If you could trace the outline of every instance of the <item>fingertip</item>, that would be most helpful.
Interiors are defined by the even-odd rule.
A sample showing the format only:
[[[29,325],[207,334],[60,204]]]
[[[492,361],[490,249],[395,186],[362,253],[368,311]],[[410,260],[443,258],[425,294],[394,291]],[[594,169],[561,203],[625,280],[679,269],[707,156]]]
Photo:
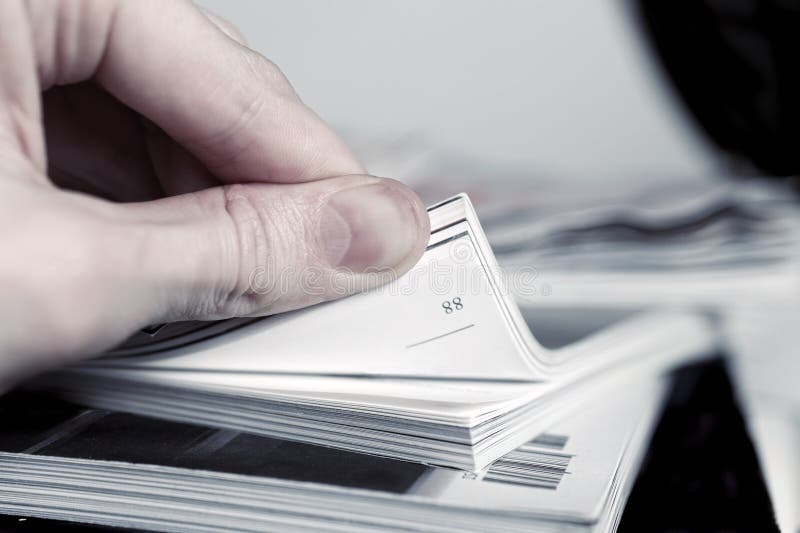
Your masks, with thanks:
[[[331,267],[348,269],[357,272],[372,270],[394,270],[400,276],[415,264],[424,251],[429,235],[429,222],[427,213],[415,193],[398,181],[384,178],[373,178],[361,185],[342,189],[329,196],[323,206],[320,221],[320,240],[325,256]]]
[[[410,249],[411,251],[405,259],[402,265],[404,272],[412,267],[418,262],[428,245],[430,238],[430,218],[426,207],[418,195],[409,187],[403,183],[395,179],[389,178],[381,178],[384,184],[392,190],[395,195],[407,202],[408,209],[413,213],[414,223],[411,227],[413,230],[414,244]]]

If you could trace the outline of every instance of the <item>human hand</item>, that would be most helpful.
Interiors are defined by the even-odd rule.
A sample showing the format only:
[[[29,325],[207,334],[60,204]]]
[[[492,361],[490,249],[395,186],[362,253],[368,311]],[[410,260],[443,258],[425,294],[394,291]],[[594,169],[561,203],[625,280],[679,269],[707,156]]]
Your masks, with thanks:
[[[0,266],[0,391],[30,373],[99,353],[147,324],[184,319],[217,319],[240,315],[270,314],[302,307],[372,286],[407,271],[420,258],[428,238],[428,216],[415,194],[397,182],[370,176],[336,135],[300,100],[277,66],[245,46],[235,30],[189,3],[175,1],[3,0],[0,6]],[[255,271],[281,280],[255,291],[252,283]],[[307,271],[314,271],[315,290],[308,290]],[[369,275],[373,267],[388,275]]]

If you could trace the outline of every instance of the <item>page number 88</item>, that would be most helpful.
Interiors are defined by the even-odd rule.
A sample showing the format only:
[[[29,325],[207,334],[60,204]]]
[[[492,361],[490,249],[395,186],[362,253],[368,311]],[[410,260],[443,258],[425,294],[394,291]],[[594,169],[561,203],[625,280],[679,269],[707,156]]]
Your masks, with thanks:
[[[455,297],[450,301],[446,301],[442,303],[442,307],[446,314],[450,314],[456,311],[462,310],[464,306],[461,297]]]

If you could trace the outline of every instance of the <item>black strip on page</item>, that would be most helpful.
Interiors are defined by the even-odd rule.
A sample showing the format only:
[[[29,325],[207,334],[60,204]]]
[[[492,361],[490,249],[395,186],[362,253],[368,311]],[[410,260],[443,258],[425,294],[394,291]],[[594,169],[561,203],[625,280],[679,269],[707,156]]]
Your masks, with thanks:
[[[6,426],[0,434],[0,451],[20,452],[35,445],[35,455],[98,461],[117,461],[136,464],[146,464],[316,483],[404,494],[430,467],[426,465],[297,442],[157,419],[119,412],[102,412],[104,416],[91,421],[77,431],[62,432],[64,425],[82,412],[93,412],[44,394],[25,393],[20,397],[0,398],[0,411],[4,421],[25,421],[15,426]],[[8,434],[15,435],[18,430],[23,438],[9,439]],[[46,439],[47,435],[59,435],[58,439]],[[43,409],[29,409],[38,406]]]

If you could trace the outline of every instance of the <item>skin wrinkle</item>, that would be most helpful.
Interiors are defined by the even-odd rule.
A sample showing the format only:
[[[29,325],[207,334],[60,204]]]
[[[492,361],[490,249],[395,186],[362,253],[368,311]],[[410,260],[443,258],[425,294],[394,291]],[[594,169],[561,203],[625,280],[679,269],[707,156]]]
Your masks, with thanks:
[[[156,271],[157,275],[149,279],[154,285],[152,292],[164,303],[158,307],[163,310],[146,323],[158,323],[166,321],[187,320],[198,317],[211,320],[224,317],[215,315],[217,299],[213,296],[221,281],[227,277],[217,274],[225,271],[224,264],[210,264],[206,256],[202,261],[184,263],[186,258],[185,247],[194,245],[194,240],[198,240],[201,245],[216,244],[220,246],[204,246],[204,257],[211,250],[219,250],[212,257],[215,261],[238,258],[235,252],[231,253],[229,243],[235,244],[234,239],[226,239],[225,235],[230,235],[231,223],[224,214],[220,215],[223,210],[221,190],[214,194],[201,196],[194,193],[185,195],[186,202],[180,218],[168,220],[155,216],[148,218],[145,224],[135,219],[127,221],[137,230],[132,240],[142,251],[138,263],[144,272]],[[165,248],[171,252],[178,250],[181,261],[173,263],[163,261]],[[177,291],[178,299],[174,291],[175,285],[184,285],[183,290]],[[202,224],[203,231],[196,231],[198,223]]]
[[[15,69],[13,63],[9,61],[10,68],[5,77],[4,83],[0,83],[0,94],[3,100],[3,105],[0,109],[0,117],[5,116],[7,125],[2,136],[6,138],[28,156],[39,172],[43,172],[46,167],[46,160],[43,136],[36,130],[41,117],[41,111],[38,98],[32,98],[21,91],[30,83],[35,91],[37,86],[31,71],[23,66],[17,65]],[[12,15],[17,14],[21,20],[12,21],[16,29],[8,34],[18,35],[23,44],[12,45],[4,52],[12,54],[18,52],[35,59],[32,29],[28,12],[28,5],[24,3],[19,3],[6,5]],[[46,182],[39,173],[34,173],[33,181]],[[13,88],[9,90],[6,84],[13,84]]]
[[[7,115],[9,118],[12,137],[16,142],[22,152],[31,156],[41,151],[35,146],[39,144],[34,138],[36,137],[35,130],[35,126],[31,123],[31,119],[26,111],[16,105],[12,104],[7,107]],[[31,157],[34,161],[39,158]],[[36,163],[37,168],[40,165]]]
[[[301,210],[298,202],[280,193],[276,194],[270,191],[274,196],[272,204],[276,207],[269,211],[262,210],[258,212],[261,227],[270,237],[266,240],[258,243],[256,261],[254,268],[261,267],[265,268],[268,275],[280,277],[289,265],[306,264],[307,252],[307,241],[298,238],[307,226],[306,217]],[[267,297],[266,306],[264,301],[257,302],[261,310],[277,304],[285,297],[279,286]],[[245,294],[254,294],[250,285],[250,272],[246,272],[247,289]],[[258,310],[251,308],[246,313],[251,313]],[[271,243],[271,248],[267,247],[266,242]],[[274,258],[282,258],[276,262]]]
[[[211,153],[215,154],[214,162],[207,162],[206,166],[212,173],[221,169],[240,159],[243,154],[253,149],[254,139],[248,136],[246,144],[233,140],[242,138],[241,132],[250,127],[266,107],[264,90],[259,90],[256,97],[252,99],[233,123],[210,135],[206,135],[203,139],[178,139],[183,145],[190,149],[203,149],[213,146],[217,147]],[[219,144],[226,146],[224,152],[218,149]],[[238,146],[233,146],[238,143]]]
[[[307,154],[304,167],[299,173],[301,180],[305,180],[312,176],[318,176],[323,174],[324,170],[329,164],[321,150],[314,148],[312,140],[313,136],[309,126],[303,123],[304,131],[298,133],[298,138],[301,139],[303,144],[300,153]]]
[[[54,188],[45,176],[38,177],[39,172],[38,169],[30,158],[22,156],[20,152],[13,149],[13,143],[5,144],[0,141],[0,175],[5,179],[0,179],[0,187],[6,182],[12,185],[12,190],[20,185],[27,186],[31,185],[44,191]],[[0,138],[7,136],[1,127],[0,129]],[[37,176],[32,180],[31,176]]]
[[[243,155],[249,152],[257,152],[262,148],[254,145],[255,139],[249,136],[249,142],[234,147],[230,139],[246,137],[241,134],[268,109],[274,114],[268,120],[276,123],[275,129],[282,132],[284,137],[298,141],[283,149],[291,152],[296,157],[275,157],[277,161],[292,160],[292,167],[284,169],[275,164],[277,171],[265,176],[265,181],[291,183],[299,181],[306,181],[315,176],[320,176],[326,162],[322,160],[320,151],[315,145],[312,125],[305,118],[309,111],[299,100],[287,82],[289,88],[284,96],[277,93],[259,88],[253,97],[247,99],[250,103],[243,111],[238,120],[209,139],[201,141],[181,140],[190,148],[226,145],[222,159],[217,154],[221,152],[218,148],[212,151],[215,160],[206,164],[212,172],[221,170],[241,159]],[[298,159],[295,154],[302,154],[302,167],[298,168]],[[273,65],[268,60],[264,62]]]
[[[264,240],[264,231],[256,208],[247,192],[238,185],[229,185],[222,188],[223,198],[223,206],[228,219],[233,226],[236,238],[233,240],[236,250],[232,257],[237,258],[237,264],[231,271],[238,273],[231,282],[231,288],[223,292],[224,296],[221,301],[215,302],[215,309],[220,310],[226,315],[231,308],[235,308],[248,288],[249,278],[244,272],[249,268],[254,269],[258,260],[256,255],[260,241]]]
[[[184,132],[178,135],[168,131],[167,134],[187,149],[193,152],[200,151],[216,151],[216,146],[225,140],[226,134],[241,118],[241,112],[234,121],[233,126],[214,124],[215,131],[204,130],[190,133]],[[221,102],[233,100],[231,96],[236,87],[230,80],[224,79],[212,80],[207,74],[203,74],[202,82],[198,84],[203,87],[202,91],[208,95],[208,101],[221,101]],[[172,52],[169,63],[178,63],[182,62],[180,50]],[[248,99],[247,105],[242,108],[242,113],[246,112],[246,108],[253,105],[252,99]],[[261,91],[261,88],[252,89],[248,88],[247,91]],[[236,133],[242,130],[237,130],[229,133]],[[243,90],[240,86],[237,90]]]
[[[65,68],[72,54],[69,48],[69,41],[64,37],[64,33],[68,30],[64,27],[68,20],[64,20],[64,11],[70,8],[72,5],[60,5],[54,27],[48,28],[53,51],[53,61],[49,62],[51,70],[46,76],[39,77],[48,81],[42,85],[47,88],[57,84],[62,85],[66,83]]]
[[[245,37],[231,22],[201,6],[198,6],[201,12],[213,23],[228,37],[238,44],[247,48],[247,41]]]
[[[119,20],[120,6],[119,2],[115,0],[110,0],[111,4],[110,10],[106,16],[104,27],[105,31],[100,49],[100,54],[94,67],[91,74],[85,77],[98,76],[105,71],[109,58],[111,40],[115,34],[115,29]],[[89,17],[89,20],[94,20],[94,17]]]
[[[252,83],[245,84],[237,83],[228,78],[217,78],[218,82],[212,90],[205,86],[204,91],[212,95],[210,99],[222,102],[247,102],[241,112],[237,112],[236,118],[228,125],[224,123],[218,132],[201,131],[196,137],[184,134],[174,138],[195,153],[200,152],[219,160],[206,161],[206,166],[212,171],[222,170],[235,161],[244,153],[253,150],[254,136],[242,135],[241,132],[246,130],[256,118],[264,118],[263,109],[270,98],[277,100],[278,95],[270,85],[267,91],[264,84]],[[239,62],[248,66],[252,63],[251,57],[261,57],[260,55],[240,45],[217,30],[223,38],[242,52],[245,61]],[[178,58],[184,50],[180,50],[172,55]],[[247,143],[241,146],[235,146],[245,138]],[[278,75],[271,75],[270,79],[283,76],[278,71]],[[232,97],[237,92],[244,92],[246,96],[238,95]],[[290,86],[285,79],[281,85]],[[215,28],[214,24],[203,17],[207,22]],[[238,61],[231,61],[231,65],[236,65]],[[207,85],[208,79],[201,85]],[[271,176],[264,176],[268,181]],[[272,63],[264,61],[264,65]],[[271,70],[276,70],[273,66]]]
[[[296,110],[304,120],[290,120],[291,113],[284,113],[282,107],[278,127],[285,132],[286,138],[294,140],[291,144],[296,154],[300,155],[293,168],[278,167],[276,180],[282,182],[307,181],[312,174],[308,174],[310,161],[309,155],[319,151],[315,146],[312,125],[305,120],[305,107],[300,103]],[[290,150],[289,143],[282,147],[284,151]],[[327,178],[324,174],[318,176]]]
[[[56,2],[44,0],[29,0],[29,11],[32,21],[55,21],[48,24],[42,22],[34,23],[33,40],[40,59],[37,63],[40,81],[43,91],[54,85],[64,85],[90,78],[101,70],[108,50],[108,45],[113,32],[118,10],[118,2],[114,0],[98,2],[87,0],[64,2]],[[54,4],[57,10],[57,16],[44,14],[53,9]],[[47,54],[42,53],[42,49],[51,51]]]
[[[307,254],[304,258],[304,263],[311,264],[327,265],[327,261],[324,253],[324,243],[320,242],[322,234],[319,228],[324,205],[329,194],[319,194],[317,202],[312,203],[308,201],[297,207],[298,211],[307,213],[309,223],[306,225],[304,237],[306,243],[315,243],[315,246],[306,246]]]
[[[21,1],[26,15],[25,20],[20,22],[25,24],[28,28],[27,34],[29,39],[30,46],[36,51],[35,56],[35,64],[40,87],[45,79],[44,65],[45,63],[44,59],[45,55],[39,51],[37,46],[38,40],[33,28],[38,28],[46,24],[40,22],[32,10],[33,1]],[[55,57],[56,53],[54,48],[56,44],[53,42],[50,58]],[[48,29],[47,34],[54,33]]]
[[[238,43],[237,44],[244,52],[244,59],[243,63],[249,70],[248,74],[255,79],[261,79],[263,85],[271,88],[272,92],[279,96],[283,96],[286,100],[301,103],[301,99],[288,79],[282,70],[278,65],[262,55],[257,53],[250,49]]]

